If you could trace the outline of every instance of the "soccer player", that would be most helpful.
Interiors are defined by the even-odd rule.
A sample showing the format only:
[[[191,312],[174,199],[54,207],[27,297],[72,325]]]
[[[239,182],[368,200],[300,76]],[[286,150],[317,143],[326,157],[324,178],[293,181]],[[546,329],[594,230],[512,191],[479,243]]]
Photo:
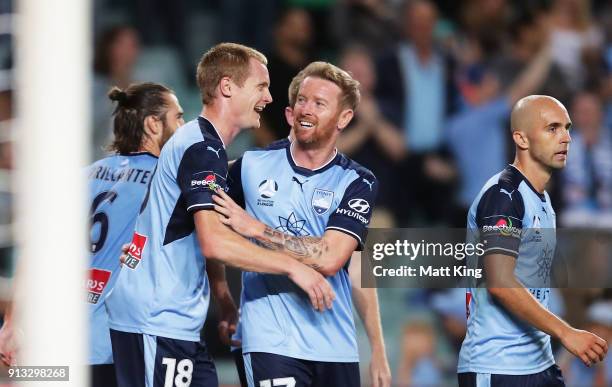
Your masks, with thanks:
[[[520,99],[515,105],[511,114],[512,137],[517,148],[514,162],[487,182],[471,205],[468,216],[468,229],[478,232],[480,241],[486,245],[483,261],[488,286],[467,289],[468,322],[466,336],[459,354],[458,377],[460,387],[551,386],[564,386],[562,375],[554,360],[550,343],[551,336],[559,340],[568,351],[577,356],[588,366],[603,360],[608,348],[606,341],[591,333],[573,328],[548,310],[551,260],[555,249],[555,214],[545,187],[553,171],[565,167],[570,141],[570,119],[564,106],[557,100],[549,96],[533,95]]]
[[[392,378],[390,369],[386,354],[384,339],[382,332],[378,299],[376,288],[361,288],[361,256],[360,252],[353,252],[348,269],[349,277],[351,281],[352,299],[358,314],[364,326],[370,344],[371,352],[371,358],[369,370],[372,387],[390,387]],[[247,387],[248,385],[245,370],[244,359],[242,355],[242,348],[240,344],[241,332],[239,328],[233,339],[232,353],[237,369],[241,387]]]
[[[293,130],[295,141],[281,140],[260,151],[247,151],[230,169],[230,192],[237,204],[220,189],[214,199],[223,222],[245,237],[253,239],[270,249],[287,252],[299,261],[307,264],[327,276],[335,291],[337,298],[333,309],[322,313],[316,313],[307,307],[307,298],[295,292],[295,288],[286,278],[250,272],[243,273],[243,287],[241,303],[242,345],[249,386],[359,386],[359,363],[351,299],[351,284],[348,272],[348,264],[352,253],[363,246],[377,190],[377,181],[372,173],[336,151],[336,139],[350,121],[359,102],[359,84],[346,72],[328,63],[314,61],[294,78],[290,86],[290,107],[286,109],[286,117]],[[238,204],[244,206],[250,217]]]
[[[370,344],[371,354],[369,369],[370,379],[370,385],[373,387],[390,387],[392,379],[389,365],[386,354],[384,339],[382,332],[381,320],[377,292],[376,288],[361,288],[361,252],[355,252],[351,259],[348,270],[351,281],[352,299],[363,325]]]
[[[92,386],[116,386],[114,369],[112,363],[111,345],[104,299],[118,276],[119,262],[116,258],[122,243],[128,241],[131,236],[139,207],[155,167],[161,147],[178,127],[183,124],[183,112],[174,93],[163,85],[152,83],[131,84],[125,91],[114,87],[109,93],[109,98],[117,103],[114,113],[114,141],[109,148],[116,153],[87,166],[91,204],[91,251],[89,277],[87,284],[90,324],[90,349],[88,363],[92,365]],[[11,311],[5,319],[0,340],[0,350],[3,361],[8,365],[13,362],[16,345],[10,332],[12,328]]]
[[[154,171],[161,148],[179,126],[183,124],[183,111],[174,93],[164,86],[152,83],[132,84],[124,90],[113,88],[109,93],[109,98],[117,103],[114,113],[114,140],[110,147],[116,153],[100,160],[88,167],[89,189],[91,201],[91,260],[87,288],[90,307],[90,350],[89,361],[92,366],[92,380],[94,386],[116,386],[107,314],[104,305],[104,299],[112,288],[119,274],[119,263],[117,256],[122,245],[131,237],[139,208]]]
[[[200,332],[205,320],[209,301],[209,283],[205,274],[206,258],[224,262],[245,270],[266,272],[288,277],[305,292],[311,304],[320,311],[331,307],[334,295],[330,286],[321,274],[279,252],[270,252],[252,244],[222,224],[213,209],[212,195],[215,189],[226,189],[227,159],[225,148],[244,127],[258,127],[261,112],[271,100],[266,58],[255,50],[238,44],[224,43],[214,47],[204,54],[198,65],[197,79],[204,105],[201,116],[178,129],[162,150],[157,167],[137,220],[134,234],[122,272],[112,292],[106,300],[116,373],[119,386],[147,385],[214,386],[218,384],[215,370],[205,345],[200,342]]]

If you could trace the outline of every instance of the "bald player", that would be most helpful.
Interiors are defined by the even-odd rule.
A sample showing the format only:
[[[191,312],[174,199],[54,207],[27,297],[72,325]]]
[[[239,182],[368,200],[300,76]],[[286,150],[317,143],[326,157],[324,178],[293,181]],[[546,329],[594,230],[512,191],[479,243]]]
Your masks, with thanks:
[[[550,342],[551,336],[559,340],[565,348],[589,366],[603,360],[608,348],[606,341],[591,333],[573,328],[548,310],[550,291],[550,269],[555,247],[555,213],[545,188],[553,171],[565,167],[571,138],[569,133],[571,122],[566,109],[558,100],[548,96],[534,95],[520,99],[513,108],[511,116],[512,137],[516,147],[515,161],[487,182],[469,208],[468,227],[476,239],[485,244],[485,252],[479,264],[483,264],[487,281],[486,287],[467,288],[466,300],[468,320],[467,333],[460,352],[458,368],[459,387],[552,386],[564,386],[563,377],[553,358]]]

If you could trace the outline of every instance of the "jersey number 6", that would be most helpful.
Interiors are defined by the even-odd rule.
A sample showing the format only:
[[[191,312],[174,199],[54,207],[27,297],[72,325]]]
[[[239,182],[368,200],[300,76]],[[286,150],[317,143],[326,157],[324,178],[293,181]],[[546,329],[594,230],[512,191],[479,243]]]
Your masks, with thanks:
[[[103,211],[95,213],[98,208],[104,201],[109,201],[110,204],[118,197],[117,193],[113,191],[105,191],[98,194],[93,200],[90,211],[91,217],[90,221],[92,230],[98,222],[100,225],[100,230],[98,238],[95,242],[93,239],[90,240],[91,244],[91,252],[95,254],[103,248],[108,232],[109,223],[107,215]]]

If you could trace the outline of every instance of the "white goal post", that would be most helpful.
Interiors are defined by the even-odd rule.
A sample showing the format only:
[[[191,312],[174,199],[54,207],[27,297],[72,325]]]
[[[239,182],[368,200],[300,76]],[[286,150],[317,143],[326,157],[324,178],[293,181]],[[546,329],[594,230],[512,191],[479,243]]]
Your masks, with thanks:
[[[17,178],[15,182],[17,255],[16,321],[22,330],[19,366],[69,366],[69,382],[26,382],[19,386],[88,386],[87,351],[87,317],[84,286],[87,263],[87,236],[86,181],[83,168],[88,162],[90,127],[91,4],[89,0],[16,0],[15,64],[18,130],[17,138],[18,144],[15,153]]]

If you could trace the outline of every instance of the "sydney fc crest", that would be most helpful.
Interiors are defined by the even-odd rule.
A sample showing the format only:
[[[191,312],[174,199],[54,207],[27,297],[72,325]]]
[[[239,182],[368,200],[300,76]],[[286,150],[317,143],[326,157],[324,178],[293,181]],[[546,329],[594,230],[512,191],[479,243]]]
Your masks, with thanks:
[[[323,215],[328,211],[332,204],[334,193],[331,191],[316,188],[313,193],[312,199],[311,203],[314,210],[318,215]]]

